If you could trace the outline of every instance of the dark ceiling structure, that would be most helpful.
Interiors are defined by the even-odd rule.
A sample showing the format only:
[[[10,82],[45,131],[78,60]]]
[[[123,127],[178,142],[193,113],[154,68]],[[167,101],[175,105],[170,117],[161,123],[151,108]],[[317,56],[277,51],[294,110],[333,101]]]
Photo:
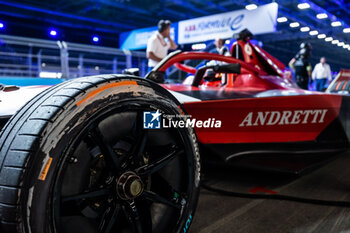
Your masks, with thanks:
[[[104,45],[116,47],[118,35],[122,32],[155,25],[161,19],[169,19],[174,22],[182,20],[242,9],[249,4],[263,5],[268,3],[275,2],[279,4],[279,17],[286,17],[287,21],[278,23],[276,33],[261,35],[255,37],[263,42],[266,49],[284,62],[291,58],[298,50],[298,45],[304,40],[310,41],[313,45],[314,63],[321,56],[329,57],[329,61],[343,67],[350,67],[350,51],[344,47],[350,43],[350,33],[345,33],[350,26],[350,0],[278,0],[274,1],[268,0],[146,0],[22,0],[0,0],[0,21],[6,24],[6,33],[16,35],[44,38],[48,37],[47,32],[52,26],[58,30],[59,39],[76,42],[91,43],[91,35],[96,34],[101,35],[101,41]],[[325,36],[344,43],[340,46],[325,41],[320,34],[325,34]],[[297,6],[301,3],[306,3],[310,6],[304,10]],[[291,22],[298,22],[299,26],[294,28],[290,27]],[[326,18],[320,19],[317,14],[326,14]],[[339,26],[332,26],[332,22],[340,22]],[[311,35],[311,31],[317,31],[317,34]]]

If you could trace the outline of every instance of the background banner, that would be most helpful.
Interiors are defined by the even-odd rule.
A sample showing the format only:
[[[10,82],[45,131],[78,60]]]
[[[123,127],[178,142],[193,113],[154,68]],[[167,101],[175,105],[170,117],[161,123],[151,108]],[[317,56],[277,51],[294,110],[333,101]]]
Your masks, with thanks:
[[[171,24],[171,36],[177,44],[183,44],[203,42],[205,41],[212,40],[218,37],[225,39],[230,38],[236,33],[246,28],[250,30],[254,34],[259,34],[275,32],[276,30],[278,7],[278,3],[271,3],[258,7],[257,9],[249,11],[247,9],[218,14],[187,20],[176,22]],[[157,27],[147,27],[149,28],[144,28],[122,33],[119,38],[119,48],[124,49],[132,50],[139,49],[146,49],[148,39],[157,31]]]
[[[192,19],[179,22],[178,29],[179,30],[178,37],[178,44],[196,43],[214,39],[218,37],[224,39],[231,38],[233,34],[238,32],[246,28],[256,35],[257,34],[267,33],[276,31],[277,16],[278,10],[278,4],[274,3],[272,3],[261,6],[254,10],[249,11],[247,10],[240,10]]]

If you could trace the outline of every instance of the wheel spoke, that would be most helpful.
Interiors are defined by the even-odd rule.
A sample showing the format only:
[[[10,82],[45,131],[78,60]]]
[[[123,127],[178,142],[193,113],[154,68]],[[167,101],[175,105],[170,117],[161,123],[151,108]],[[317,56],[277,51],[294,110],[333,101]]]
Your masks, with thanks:
[[[139,206],[140,216],[144,232],[152,232],[152,228],[153,226],[152,221],[151,210],[151,206],[152,202],[146,200],[142,200],[137,202],[138,208]]]
[[[113,212],[105,229],[106,229],[105,231],[101,230],[100,232],[102,233],[102,232],[106,233],[110,233],[112,229],[115,224],[119,214],[121,208],[119,204],[118,203],[115,207],[114,211]]]
[[[146,191],[146,189],[143,193],[143,197],[150,201],[158,203],[160,203],[173,207],[177,209],[181,209],[182,206],[179,204],[160,196],[157,194],[151,191]]]
[[[129,201],[131,202],[127,202],[127,204],[122,206],[122,208],[129,223],[130,229],[131,229],[133,233],[143,233],[143,229],[142,224],[139,213],[134,201]]]
[[[91,134],[92,139],[97,145],[100,149],[103,155],[106,157],[107,163],[107,164],[113,169],[111,170],[115,172],[120,170],[120,163],[113,149],[109,143],[108,143],[98,127],[97,125],[93,130],[90,131],[90,136]]]
[[[187,201],[186,202],[186,197],[177,190],[167,181],[158,173],[157,173],[152,176],[152,178],[153,182],[157,185],[151,187],[151,190],[158,195],[167,200],[172,202],[174,204],[183,206]]]
[[[132,151],[132,156],[134,157],[134,161],[138,164],[141,158],[142,154],[144,151],[146,145],[147,139],[147,131],[143,130],[142,130],[140,134],[140,135],[136,141],[136,142]]]
[[[150,164],[147,164],[135,170],[138,175],[143,176],[147,176],[152,174],[158,171],[162,168],[164,167],[175,158],[179,155],[184,153],[184,150],[179,150],[173,149],[171,152],[154,162]]]
[[[66,202],[79,200],[84,199],[90,199],[99,197],[103,197],[107,196],[112,193],[111,192],[109,189],[99,189],[101,190],[97,190],[83,193],[75,195],[64,197],[62,197],[62,201],[63,203]]]
[[[134,128],[133,132],[134,138],[134,143],[133,147],[131,151],[130,161],[132,160],[134,164],[138,164],[141,160],[142,153],[143,153],[147,142],[148,132],[148,131],[143,129],[143,123],[142,125],[143,119],[143,113],[139,111],[138,110],[137,115],[134,124]]]

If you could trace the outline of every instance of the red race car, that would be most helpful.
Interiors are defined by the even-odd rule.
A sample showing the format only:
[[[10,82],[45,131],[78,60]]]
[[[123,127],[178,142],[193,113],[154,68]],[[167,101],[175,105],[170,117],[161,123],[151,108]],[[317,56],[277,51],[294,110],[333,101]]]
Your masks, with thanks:
[[[90,233],[105,232],[188,232],[193,216],[199,192],[200,174],[200,154],[216,155],[218,160],[228,161],[242,156],[276,154],[286,157],[296,154],[315,154],[341,152],[349,147],[348,96],[307,91],[298,88],[282,64],[257,45],[250,43],[249,36],[242,36],[230,49],[234,57],[202,52],[174,52],[167,57],[144,78],[128,75],[104,75],[75,79],[50,87],[4,87],[0,94],[0,118],[2,127],[0,145],[0,232],[40,233],[53,232],[65,233],[78,232]],[[182,84],[163,84],[166,75],[186,78]]]

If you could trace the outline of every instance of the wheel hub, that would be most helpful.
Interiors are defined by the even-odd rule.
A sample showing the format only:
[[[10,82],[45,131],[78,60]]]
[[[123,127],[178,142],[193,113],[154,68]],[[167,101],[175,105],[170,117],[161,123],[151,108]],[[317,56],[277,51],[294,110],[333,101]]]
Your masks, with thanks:
[[[125,200],[128,200],[133,199],[137,197],[143,192],[144,186],[142,181],[140,177],[133,172],[129,171],[122,174],[117,181],[117,192],[119,197]]]

